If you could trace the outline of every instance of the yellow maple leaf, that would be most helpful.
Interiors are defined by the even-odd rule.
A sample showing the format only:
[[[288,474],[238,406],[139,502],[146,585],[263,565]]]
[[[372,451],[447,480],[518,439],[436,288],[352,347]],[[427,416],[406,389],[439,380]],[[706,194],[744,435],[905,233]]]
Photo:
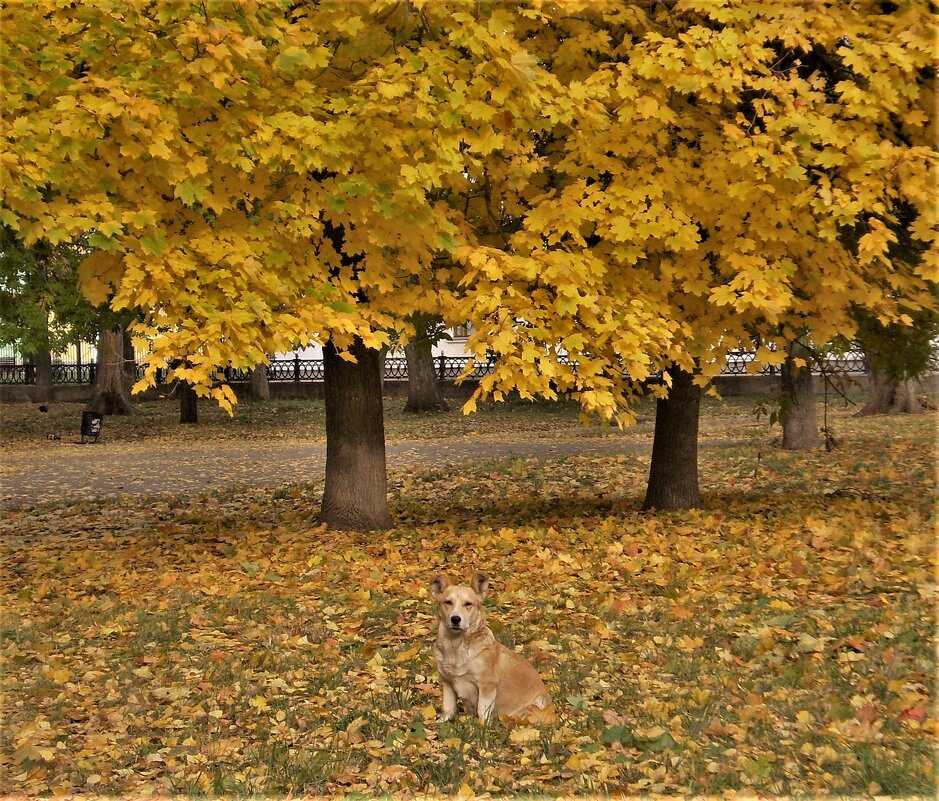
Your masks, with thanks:
[[[530,743],[540,738],[540,731],[536,728],[532,727],[518,727],[511,731],[509,736],[511,741],[517,744]]]

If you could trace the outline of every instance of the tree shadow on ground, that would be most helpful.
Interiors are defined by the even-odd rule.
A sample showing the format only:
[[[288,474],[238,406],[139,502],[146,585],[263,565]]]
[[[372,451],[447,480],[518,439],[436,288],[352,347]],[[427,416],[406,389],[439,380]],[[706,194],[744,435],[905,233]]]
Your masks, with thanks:
[[[404,499],[391,504],[392,519],[398,527],[424,527],[443,523],[470,527],[483,525],[490,527],[540,525],[563,526],[582,524],[586,520],[616,514],[639,512],[642,498],[635,497],[626,499],[604,496],[591,496],[579,494],[568,497],[546,496],[512,496],[501,499],[483,498],[475,502],[450,502],[445,499],[435,502],[415,504]]]

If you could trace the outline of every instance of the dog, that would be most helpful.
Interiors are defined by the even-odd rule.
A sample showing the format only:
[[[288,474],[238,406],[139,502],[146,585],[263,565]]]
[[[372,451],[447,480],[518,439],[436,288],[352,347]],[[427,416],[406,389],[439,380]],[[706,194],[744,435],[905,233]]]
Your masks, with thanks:
[[[549,720],[544,716],[554,710],[552,700],[539,674],[523,657],[498,642],[487,625],[483,603],[490,583],[485,575],[477,574],[469,586],[451,584],[446,576],[439,576],[431,582],[430,589],[437,606],[438,629],[434,652],[442,683],[443,705],[440,721],[452,721],[457,714],[457,700],[461,702],[466,711],[477,715],[481,721],[488,722],[495,716]]]

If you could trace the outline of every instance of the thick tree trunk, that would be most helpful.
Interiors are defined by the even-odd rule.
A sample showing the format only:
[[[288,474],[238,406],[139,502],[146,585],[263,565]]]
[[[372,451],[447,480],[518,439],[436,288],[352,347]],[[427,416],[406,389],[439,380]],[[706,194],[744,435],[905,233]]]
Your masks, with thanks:
[[[263,364],[259,364],[252,370],[250,382],[250,396],[253,401],[260,402],[265,402],[269,401],[271,396],[267,372],[267,365]]]
[[[99,335],[98,344],[98,352],[93,393],[87,410],[109,415],[128,415],[134,412],[125,384],[125,372],[123,368],[123,333],[119,330],[112,331],[102,330]]]
[[[405,412],[437,412],[448,411],[449,407],[444,398],[439,380],[438,380],[430,347],[426,342],[410,342],[405,347],[409,383],[407,402],[405,406]]]
[[[914,414],[923,412],[926,407],[922,401],[919,383],[915,379],[897,380],[884,371],[869,366],[868,373],[869,398],[864,407],[858,412],[856,416],[903,414]]]
[[[386,529],[392,527],[387,502],[387,483],[381,387],[382,356],[379,351],[365,347],[357,338],[349,352],[357,358],[356,364],[341,359],[333,343],[327,343],[324,349],[324,380],[327,448],[325,486],[321,510],[318,521],[336,529],[365,531]]]
[[[180,424],[198,424],[198,397],[196,392],[192,385],[184,381],[178,381],[178,387],[180,406]]]
[[[702,505],[698,481],[697,450],[701,388],[695,384],[693,375],[677,368],[671,368],[668,372],[673,382],[667,399],[657,401],[655,427],[651,464],[646,496],[643,509],[669,511],[697,508]]]
[[[35,371],[35,384],[36,388],[34,398],[35,402],[40,403],[48,403],[52,398],[53,383],[52,368],[52,359],[50,351],[46,350],[39,350],[33,356],[33,360]]]
[[[812,356],[810,351],[798,342],[792,341],[789,346],[787,357],[781,370],[783,391],[782,405],[783,449],[810,450],[820,446],[821,442],[818,431],[814,383],[810,365]],[[798,367],[793,363],[793,358],[802,358],[807,363],[802,367]]]

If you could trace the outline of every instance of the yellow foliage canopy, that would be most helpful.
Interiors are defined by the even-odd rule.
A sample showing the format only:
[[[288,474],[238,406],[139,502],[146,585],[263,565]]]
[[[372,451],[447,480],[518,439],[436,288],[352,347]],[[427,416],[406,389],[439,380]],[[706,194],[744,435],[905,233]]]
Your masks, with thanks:
[[[102,2],[64,7],[53,0],[38,0],[5,11],[0,219],[28,239],[85,236],[97,252],[82,273],[89,297],[144,312],[137,331],[153,343],[152,368],[189,356],[193,379],[229,402],[214,382],[216,366],[253,367],[270,352],[329,338],[343,349],[358,335],[377,347],[394,331],[412,334],[408,316],[419,311],[476,327],[469,347],[478,358],[496,355],[496,372],[482,383],[479,393],[578,394],[587,410],[627,420],[630,391],[640,381],[671,363],[712,371],[722,352],[760,336],[766,345],[812,330],[819,341],[850,330],[852,305],[896,318],[898,297],[917,298],[936,275],[932,82],[933,15],[926,0],[906,0],[890,11],[864,3],[765,4],[696,0],[649,4],[617,0],[566,0],[562,3],[392,2],[345,4]],[[899,260],[891,250],[898,209],[913,210],[912,236],[931,249],[919,259]]]

